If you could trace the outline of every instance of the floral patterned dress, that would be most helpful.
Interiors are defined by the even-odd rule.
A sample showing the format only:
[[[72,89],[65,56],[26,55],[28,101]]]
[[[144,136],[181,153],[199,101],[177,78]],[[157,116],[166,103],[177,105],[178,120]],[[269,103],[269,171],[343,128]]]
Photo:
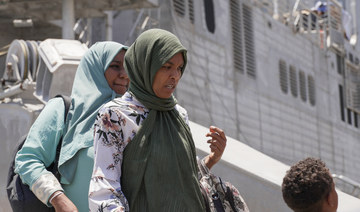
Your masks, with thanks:
[[[93,172],[90,183],[89,194],[89,207],[91,212],[100,211],[129,211],[129,207],[128,202],[121,189],[121,168],[123,157],[123,153],[125,148],[135,135],[144,119],[148,116],[149,110],[142,105],[136,98],[129,93],[125,93],[122,98],[118,98],[106,104],[99,110],[94,127],[94,165]],[[177,104],[175,108],[179,112],[188,125],[188,118],[186,110]]]

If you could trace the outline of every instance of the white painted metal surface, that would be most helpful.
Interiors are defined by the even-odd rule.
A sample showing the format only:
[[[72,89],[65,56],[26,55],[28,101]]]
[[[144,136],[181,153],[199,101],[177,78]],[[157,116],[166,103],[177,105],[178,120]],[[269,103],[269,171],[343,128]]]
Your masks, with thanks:
[[[75,9],[74,0],[62,0],[62,38],[65,39],[73,39],[75,38],[75,34],[74,33],[73,28],[75,24]]]
[[[282,197],[281,188],[282,180],[286,172],[290,167],[281,162],[270,157],[252,148],[238,140],[232,138],[228,136],[226,149],[220,162],[214,166],[212,172],[219,176],[224,180],[230,182],[236,186],[244,198],[249,207],[250,211],[257,212],[289,212],[291,211],[286,205]],[[208,131],[208,128],[190,121],[190,126],[198,153],[200,155],[205,155],[210,152],[205,135]],[[360,212],[360,199],[359,199],[337,190],[339,198],[339,203],[338,212]]]

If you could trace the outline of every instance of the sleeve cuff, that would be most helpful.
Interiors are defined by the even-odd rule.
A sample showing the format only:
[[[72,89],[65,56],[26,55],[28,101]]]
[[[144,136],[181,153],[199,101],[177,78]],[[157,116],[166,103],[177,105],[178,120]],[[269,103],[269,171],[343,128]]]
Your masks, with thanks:
[[[32,186],[32,190],[36,197],[41,201],[48,206],[52,206],[50,205],[52,204],[48,203],[50,197],[54,192],[59,191],[63,191],[63,189],[61,185],[55,176],[51,173],[47,173],[45,174],[40,176],[35,182]]]

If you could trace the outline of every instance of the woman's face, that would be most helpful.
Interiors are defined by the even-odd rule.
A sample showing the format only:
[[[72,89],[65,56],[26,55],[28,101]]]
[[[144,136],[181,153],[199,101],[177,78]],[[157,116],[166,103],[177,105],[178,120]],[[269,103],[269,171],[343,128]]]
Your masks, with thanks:
[[[104,75],[111,89],[115,91],[118,94],[122,95],[127,91],[129,84],[130,81],[126,72],[123,66],[124,57],[125,53],[125,50],[121,50],[110,64]]]
[[[170,98],[176,87],[181,77],[181,75],[184,64],[183,54],[181,52],[176,54],[159,69],[156,74],[153,81],[152,88],[156,96],[160,98]]]

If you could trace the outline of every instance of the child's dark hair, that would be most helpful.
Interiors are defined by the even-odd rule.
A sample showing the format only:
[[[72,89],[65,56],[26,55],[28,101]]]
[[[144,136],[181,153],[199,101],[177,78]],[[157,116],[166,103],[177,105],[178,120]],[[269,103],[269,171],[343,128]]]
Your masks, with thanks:
[[[293,210],[297,212],[304,212],[321,211],[322,203],[328,196],[332,188],[334,182],[329,170],[326,166],[324,162],[319,159],[311,158],[307,158],[300,161],[291,167],[287,172],[283,180],[282,186],[282,190],[283,198],[287,205]]]

